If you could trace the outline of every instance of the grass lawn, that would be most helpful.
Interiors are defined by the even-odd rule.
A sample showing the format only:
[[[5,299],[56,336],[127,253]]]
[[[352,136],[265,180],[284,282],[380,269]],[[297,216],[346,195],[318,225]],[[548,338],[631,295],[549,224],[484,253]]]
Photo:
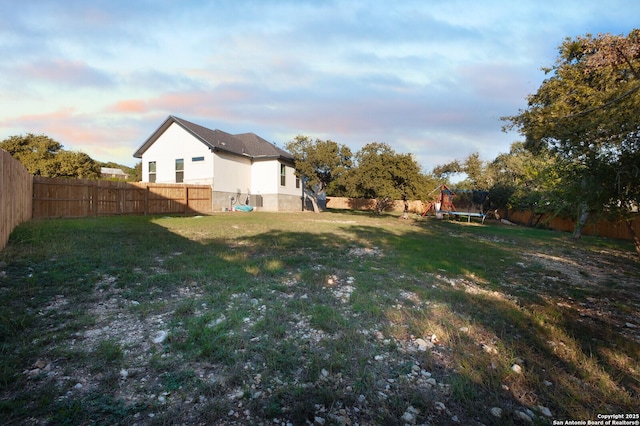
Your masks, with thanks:
[[[393,215],[330,211],[320,214],[223,213],[200,217],[112,217],[28,222],[16,228],[0,257],[0,416],[5,424],[304,424],[327,425],[461,424],[465,425],[552,424],[554,420],[599,420],[598,415],[640,413],[640,266],[631,243],[587,237],[575,242],[568,234],[500,225],[441,221],[416,217],[404,221]]]

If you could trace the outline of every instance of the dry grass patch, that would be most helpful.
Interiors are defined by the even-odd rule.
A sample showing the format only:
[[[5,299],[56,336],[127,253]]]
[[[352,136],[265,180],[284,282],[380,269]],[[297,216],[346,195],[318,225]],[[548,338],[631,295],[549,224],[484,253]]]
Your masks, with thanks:
[[[597,413],[633,412],[640,394],[639,267],[631,245],[592,238],[576,243],[562,234],[489,224],[484,226],[354,213],[321,214],[217,214],[209,217],[105,218],[24,223],[0,255],[0,395],[0,412],[9,423],[56,424],[124,423],[131,424],[470,424],[550,424],[555,419],[593,420]]]

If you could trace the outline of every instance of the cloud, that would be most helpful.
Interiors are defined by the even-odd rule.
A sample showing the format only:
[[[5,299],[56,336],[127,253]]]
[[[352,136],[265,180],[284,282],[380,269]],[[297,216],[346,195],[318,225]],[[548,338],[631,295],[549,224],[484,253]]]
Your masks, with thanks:
[[[532,80],[540,81],[543,76],[542,72],[534,72],[530,68],[522,66],[516,66],[506,63],[486,63],[482,64],[472,64],[461,66],[458,71],[461,79],[465,81],[471,93],[483,99],[514,105],[514,94],[523,94],[532,89]]]
[[[143,113],[148,111],[147,105],[146,101],[137,99],[131,99],[129,100],[124,100],[116,102],[115,104],[107,108],[106,111],[110,112],[119,113],[129,114],[134,113]]]
[[[76,109],[67,108],[48,113],[17,116],[6,119],[0,121],[0,132],[14,135],[26,133],[44,134],[60,142],[66,150],[85,152],[97,161],[118,161],[124,164],[133,164],[134,160],[132,156],[135,150],[149,135],[145,134],[148,130],[157,127],[161,121],[160,116],[152,116],[148,123],[141,125],[140,121],[124,118],[111,120],[80,113]]]
[[[33,0],[16,7],[10,2],[0,2],[0,53],[5,59],[0,68],[0,133],[44,132],[68,145],[109,161],[109,154],[129,162],[134,151],[170,113],[203,125],[235,133],[251,131],[282,145],[300,133],[344,143],[356,150],[369,141],[389,142],[398,151],[414,152],[426,168],[479,151],[485,159],[494,152],[506,151],[514,136],[501,133],[500,115],[511,115],[526,106],[525,96],[536,91],[543,77],[539,67],[552,65],[563,37],[593,32],[627,33],[635,24],[638,8],[622,0],[605,7],[597,0],[587,0],[578,7],[560,2],[548,5],[533,1],[511,2],[488,0],[481,3],[461,0],[384,2],[323,0],[319,1],[183,1],[178,6],[168,1],[131,1],[88,2],[80,0],[57,2]]]
[[[25,78],[27,82],[32,82],[56,84],[73,87],[90,87],[105,88],[114,85],[114,79],[106,72],[92,67],[81,61],[73,61],[62,59],[45,59],[23,64],[16,67],[16,71]]]

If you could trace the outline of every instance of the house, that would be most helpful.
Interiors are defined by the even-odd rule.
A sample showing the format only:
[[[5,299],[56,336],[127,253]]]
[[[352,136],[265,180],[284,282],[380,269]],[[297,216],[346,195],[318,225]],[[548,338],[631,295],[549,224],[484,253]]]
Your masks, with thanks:
[[[128,179],[128,174],[126,174],[123,170],[119,168],[115,168],[101,167],[100,173],[102,178],[113,178],[121,180],[125,180]]]
[[[295,174],[293,155],[287,152],[253,133],[232,134],[219,130],[213,130],[174,116],[170,115],[151,135],[133,155],[142,160],[142,182],[200,184],[212,186],[212,211],[226,210],[241,204],[250,204],[258,210],[271,211],[302,211],[302,184]]]

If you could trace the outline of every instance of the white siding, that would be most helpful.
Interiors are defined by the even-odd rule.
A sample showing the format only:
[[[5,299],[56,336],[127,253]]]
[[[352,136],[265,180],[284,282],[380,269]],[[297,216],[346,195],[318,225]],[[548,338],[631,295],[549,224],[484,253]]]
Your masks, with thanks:
[[[213,153],[208,149],[206,145],[178,125],[174,123],[142,154],[142,160],[143,182],[149,182],[149,162],[156,161],[156,183],[176,183],[175,159],[184,159],[184,183],[199,184],[212,184],[212,178],[214,171]],[[204,157],[203,161],[193,161],[193,158]]]
[[[294,173],[294,168],[289,165],[286,165],[285,187],[281,185],[281,178],[280,174],[281,168],[281,162],[277,160],[265,160],[263,161],[255,161],[253,165],[253,173],[252,180],[253,194],[274,194],[301,195],[301,188],[296,188],[296,177]]]
[[[268,161],[254,161],[252,168],[252,182],[253,194],[259,194],[263,195],[268,194],[275,194],[278,192],[279,172],[279,162],[274,160]]]
[[[251,186],[251,159],[245,158],[220,152],[216,152],[214,163],[214,168],[216,173],[214,179],[214,191],[219,191],[245,194],[249,191],[253,193]]]
[[[296,179],[293,167],[276,159],[265,159],[253,160],[248,157],[231,154],[216,150],[212,152],[207,145],[176,123],[172,123],[142,155],[142,173],[144,182],[149,182],[149,162],[156,162],[156,183],[176,183],[175,161],[183,158],[184,170],[183,183],[212,185],[214,201],[211,203],[219,208],[229,208],[232,196],[236,203],[244,203],[252,195],[263,195],[264,210],[297,210],[302,190],[296,187]],[[281,185],[281,167],[285,164],[285,185]]]
[[[297,178],[295,175],[295,167],[286,164],[286,177],[285,186],[280,186],[280,176],[278,178],[278,193],[282,194],[291,195],[302,195],[301,182],[299,187],[296,187]],[[278,173],[280,174],[280,166],[278,166]]]

